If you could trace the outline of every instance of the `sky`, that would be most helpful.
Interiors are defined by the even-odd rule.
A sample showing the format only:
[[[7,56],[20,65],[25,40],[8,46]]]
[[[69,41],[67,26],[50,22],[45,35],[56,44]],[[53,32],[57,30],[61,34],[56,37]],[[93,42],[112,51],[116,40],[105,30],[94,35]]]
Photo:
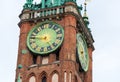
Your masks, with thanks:
[[[120,82],[120,51],[119,53],[120,47],[120,37],[119,39],[120,31],[120,8],[120,1],[118,0],[93,0],[87,4],[87,13],[89,17],[90,24],[89,26],[91,29],[93,37],[95,41],[94,46],[95,46],[95,50],[93,53],[93,82]],[[15,82],[15,77],[17,58],[18,53],[19,33],[19,28],[17,24],[20,22],[19,17],[18,17],[21,12],[23,4],[25,3],[25,0],[11,0],[5,1],[7,0],[1,0],[0,7],[0,50],[0,82]],[[83,0],[77,0],[78,4],[83,4]],[[37,1],[39,0],[35,0]]]

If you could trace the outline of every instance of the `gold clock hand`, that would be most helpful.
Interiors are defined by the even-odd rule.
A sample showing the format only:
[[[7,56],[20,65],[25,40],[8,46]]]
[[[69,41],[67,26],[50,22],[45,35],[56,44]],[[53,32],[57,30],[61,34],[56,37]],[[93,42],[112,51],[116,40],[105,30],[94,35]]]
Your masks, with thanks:
[[[39,39],[42,40],[45,38],[39,36],[40,37],[36,37]]]
[[[45,38],[46,37],[34,36],[29,37],[33,39],[37,39],[44,40]]]

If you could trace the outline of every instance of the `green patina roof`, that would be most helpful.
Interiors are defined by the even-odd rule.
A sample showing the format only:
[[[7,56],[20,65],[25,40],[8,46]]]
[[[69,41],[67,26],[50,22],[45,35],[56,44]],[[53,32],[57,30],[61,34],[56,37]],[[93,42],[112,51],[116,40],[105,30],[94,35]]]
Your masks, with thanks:
[[[34,3],[36,4],[33,4],[33,0],[26,0],[26,2],[23,7],[25,9],[29,9],[36,10],[44,8],[48,8],[57,6],[61,6],[62,5],[66,2],[75,2],[76,4],[76,0],[40,0],[42,1],[38,4]]]

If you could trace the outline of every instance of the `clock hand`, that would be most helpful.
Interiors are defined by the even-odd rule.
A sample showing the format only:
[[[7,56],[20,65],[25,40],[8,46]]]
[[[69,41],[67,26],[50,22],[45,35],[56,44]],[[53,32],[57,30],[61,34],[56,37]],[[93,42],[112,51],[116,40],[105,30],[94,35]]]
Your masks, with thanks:
[[[31,36],[31,38],[36,39],[42,39],[40,40],[45,39],[47,38],[45,37],[35,36]]]
[[[46,40],[47,39],[46,35],[45,37],[36,36],[38,37],[35,37],[41,40]]]

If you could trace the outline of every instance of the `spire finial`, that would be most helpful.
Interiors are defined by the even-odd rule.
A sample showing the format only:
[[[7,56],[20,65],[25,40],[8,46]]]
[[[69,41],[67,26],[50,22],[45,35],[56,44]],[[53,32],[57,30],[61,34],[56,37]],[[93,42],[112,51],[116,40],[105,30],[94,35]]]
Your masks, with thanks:
[[[83,17],[87,17],[87,12],[86,14],[87,10],[87,4],[86,0],[85,0],[84,5],[84,13]]]
[[[85,0],[84,5],[84,10],[83,19],[85,23],[85,24],[88,28],[89,22],[87,14],[87,2],[91,0]]]

